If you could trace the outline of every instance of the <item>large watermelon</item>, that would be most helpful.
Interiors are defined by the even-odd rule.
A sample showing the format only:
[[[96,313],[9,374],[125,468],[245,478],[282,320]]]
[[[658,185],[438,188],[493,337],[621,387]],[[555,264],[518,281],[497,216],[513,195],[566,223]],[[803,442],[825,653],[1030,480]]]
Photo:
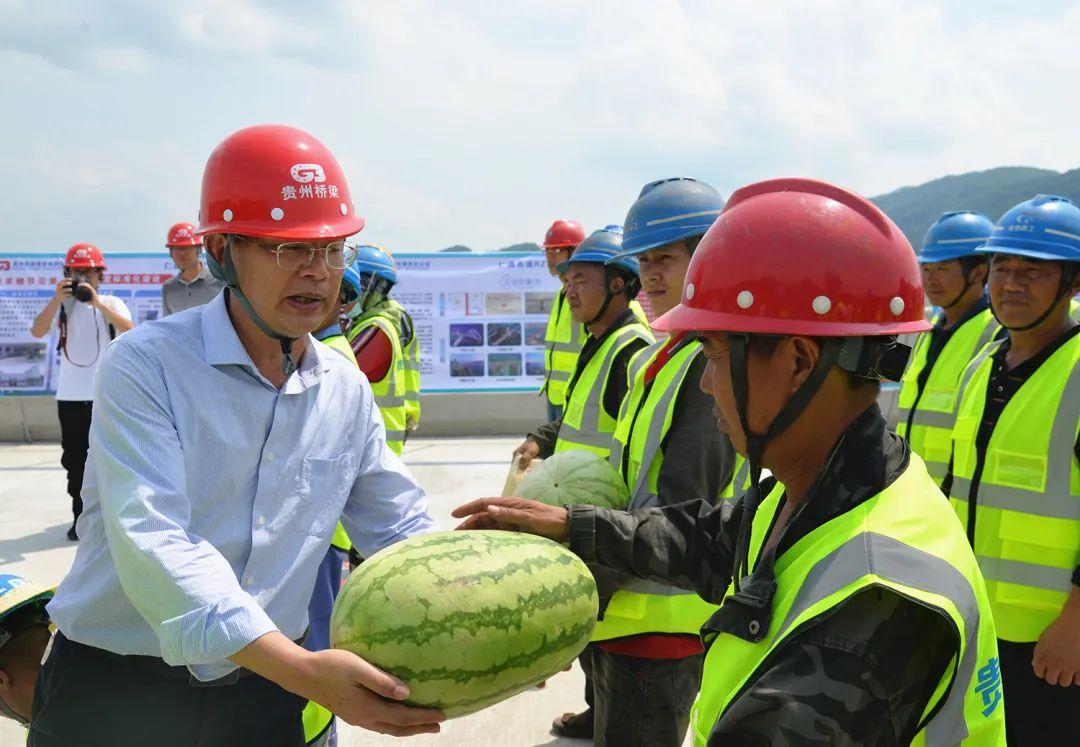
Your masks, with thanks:
[[[582,450],[570,450],[557,453],[527,473],[517,487],[516,495],[552,505],[586,504],[625,510],[629,503],[629,491],[622,478],[607,460],[591,452]]]
[[[583,562],[556,542],[526,534],[498,531],[450,531],[418,536],[393,545],[368,558],[350,576],[336,601],[330,623],[331,645],[351,651],[408,683],[411,704],[442,709],[450,717],[471,713],[515,695],[563,670],[588,644],[597,617],[598,601],[595,581]]]

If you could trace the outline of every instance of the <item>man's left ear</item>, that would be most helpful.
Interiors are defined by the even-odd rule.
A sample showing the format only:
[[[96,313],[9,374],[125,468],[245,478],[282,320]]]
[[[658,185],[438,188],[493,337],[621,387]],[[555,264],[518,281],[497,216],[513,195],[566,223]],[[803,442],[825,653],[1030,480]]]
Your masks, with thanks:
[[[211,234],[204,237],[204,243],[203,247],[208,255],[212,255],[217,262],[221,263],[223,260],[223,255],[225,244],[225,236],[222,234]]]

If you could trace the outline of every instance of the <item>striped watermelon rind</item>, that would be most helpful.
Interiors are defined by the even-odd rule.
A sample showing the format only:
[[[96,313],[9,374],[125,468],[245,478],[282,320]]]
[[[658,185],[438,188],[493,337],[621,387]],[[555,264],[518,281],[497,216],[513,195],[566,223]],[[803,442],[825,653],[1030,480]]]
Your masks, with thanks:
[[[405,540],[372,556],[351,574],[335,605],[330,624],[332,646],[351,651],[403,680],[410,688],[409,704],[442,709],[450,718],[474,712],[526,690],[564,669],[584,648],[592,634],[599,605],[592,575],[582,561],[556,542],[526,534],[492,531],[437,532]]]
[[[584,504],[623,510],[629,506],[629,491],[622,477],[609,462],[598,455],[584,450],[568,450],[556,453],[526,474],[515,491],[518,496],[557,506]]]

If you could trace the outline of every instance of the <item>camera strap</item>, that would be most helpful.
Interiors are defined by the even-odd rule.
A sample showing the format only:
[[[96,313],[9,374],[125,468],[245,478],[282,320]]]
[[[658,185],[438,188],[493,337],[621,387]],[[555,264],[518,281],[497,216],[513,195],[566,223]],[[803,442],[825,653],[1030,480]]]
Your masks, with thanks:
[[[96,349],[94,357],[89,363],[83,364],[78,363],[71,359],[67,350],[68,327],[66,307],[62,302],[58,317],[58,339],[57,348],[68,362],[77,367],[88,368],[94,365],[97,361],[101,351],[100,339],[96,323],[97,309],[93,310],[95,317],[95,335]],[[108,330],[110,341],[116,337],[114,324],[108,323]]]

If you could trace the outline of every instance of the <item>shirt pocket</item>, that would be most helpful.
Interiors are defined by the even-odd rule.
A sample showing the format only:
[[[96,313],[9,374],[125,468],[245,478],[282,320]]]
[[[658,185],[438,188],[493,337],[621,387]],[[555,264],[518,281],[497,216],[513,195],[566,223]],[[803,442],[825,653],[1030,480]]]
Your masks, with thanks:
[[[305,457],[302,462],[298,482],[298,492],[302,510],[298,512],[295,522],[290,528],[299,533],[313,536],[328,537],[332,534],[356,479],[358,469],[356,456],[351,453],[344,453],[334,458]]]

